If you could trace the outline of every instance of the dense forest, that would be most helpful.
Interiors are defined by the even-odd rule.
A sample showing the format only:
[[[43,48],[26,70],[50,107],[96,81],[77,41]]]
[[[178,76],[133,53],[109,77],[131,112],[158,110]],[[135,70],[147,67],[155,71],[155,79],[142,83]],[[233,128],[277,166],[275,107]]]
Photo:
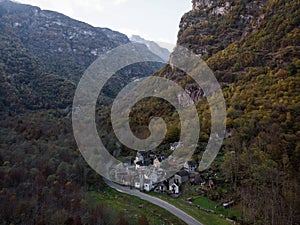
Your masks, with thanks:
[[[300,219],[299,208],[299,190],[300,108],[300,80],[299,71],[300,67],[299,52],[299,22],[300,8],[299,1],[286,1],[282,0],[266,1],[215,1],[193,0],[194,9],[183,16],[178,37],[178,44],[183,45],[202,57],[214,72],[222,87],[227,107],[227,137],[223,144],[218,160],[210,168],[218,177],[222,177],[222,185],[207,193],[211,199],[221,201],[234,199],[241,214],[240,219],[244,224],[298,224]],[[146,138],[150,133],[146,127],[150,117],[158,116],[166,117],[169,127],[165,144],[177,140],[180,132],[180,128],[178,115],[169,104],[160,100],[153,99],[141,103],[135,107],[132,119],[133,130],[138,134],[143,133]],[[156,75],[174,80],[184,88],[196,102],[201,120],[201,131],[198,148],[193,158],[200,159],[209,137],[210,129],[210,111],[202,90],[191,77],[177,69],[167,66],[160,71]]]
[[[230,191],[226,193],[219,193],[219,198],[230,195],[239,201],[243,222],[249,224],[297,224],[299,220],[299,188],[300,112],[300,89],[299,30],[300,8],[299,1],[273,0],[275,1],[230,1],[232,9],[223,15],[210,13],[210,9],[205,10],[208,15],[203,15],[203,7],[209,6],[198,4],[198,8],[184,16],[182,23],[182,29],[179,35],[179,42],[197,53],[202,51],[204,46],[208,45],[204,57],[222,85],[227,107],[227,129],[231,136],[224,142],[222,163],[219,168]],[[208,113],[204,100],[200,100],[200,110],[204,115]],[[213,1],[219,7],[227,4],[222,1]],[[209,126],[202,124],[202,132]],[[204,1],[194,1],[194,4],[198,3]],[[205,21],[198,19],[205,17]],[[193,23],[189,26],[185,24]]]
[[[145,225],[146,217],[136,205],[133,213],[137,213],[138,218],[132,218],[129,213],[124,213],[123,209],[117,209],[114,204],[127,202],[127,200],[113,199],[111,204],[103,203],[91,195],[93,191],[104,193],[106,187],[100,176],[89,167],[82,157],[76,145],[73,135],[71,120],[72,101],[77,84],[85,69],[101,54],[115,47],[129,43],[129,39],[121,33],[104,28],[96,28],[58,13],[44,10],[37,7],[20,4],[7,0],[2,0],[0,4],[0,175],[0,224],[120,224],[137,223],[140,219]],[[111,100],[125,84],[135,79],[150,75],[161,67],[162,63],[145,63],[138,65],[134,65],[123,69],[110,80],[99,97],[104,105],[110,104]],[[165,211],[164,217],[171,218]]]

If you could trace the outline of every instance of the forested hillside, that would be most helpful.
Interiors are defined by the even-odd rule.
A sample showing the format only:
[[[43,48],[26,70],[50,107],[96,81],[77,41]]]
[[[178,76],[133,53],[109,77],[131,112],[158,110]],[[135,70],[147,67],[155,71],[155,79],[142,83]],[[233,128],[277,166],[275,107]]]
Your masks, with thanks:
[[[55,12],[45,10],[32,6],[20,4],[7,0],[0,1],[0,52],[1,50],[0,61],[1,75],[0,82],[1,91],[0,100],[0,116],[13,115],[41,109],[62,109],[71,108],[74,93],[78,82],[86,69],[102,54],[118,46],[125,44],[130,43],[129,39],[124,34],[105,28],[97,28]],[[103,102],[115,94],[117,90],[133,79],[149,76],[163,65],[159,63],[149,63],[141,65],[134,65],[121,71],[110,80],[106,86],[102,94]]]
[[[251,1],[193,0],[193,10],[184,15],[181,21],[178,37],[178,44],[190,49],[204,59],[214,72],[222,87],[227,107],[227,137],[216,161],[210,168],[222,184],[210,191],[208,195],[212,200],[225,201],[234,200],[240,213],[239,220],[245,224],[296,224],[300,221],[299,212],[300,119],[300,61],[299,56],[300,42],[299,29],[300,7],[299,1],[271,0]],[[210,127],[210,111],[202,90],[191,78],[172,66],[167,66],[155,75],[166,77],[175,81],[183,87],[197,104],[201,121],[201,130],[199,146],[194,157],[200,159],[209,137]],[[135,126],[134,132],[148,136],[149,132],[145,128],[151,117],[156,116],[164,116],[171,125],[165,142],[178,140],[180,127],[178,116],[168,104],[157,100],[143,102],[134,109],[136,119],[132,119]],[[151,111],[146,107],[150,104],[156,111]]]
[[[89,65],[100,55],[116,47],[130,42],[128,38],[124,35],[106,28],[96,28],[58,13],[6,0],[0,0],[0,203],[0,224],[121,224],[136,223],[140,217],[145,221],[145,215],[136,207],[130,208],[137,217],[131,218],[119,208],[115,207],[116,199],[111,199],[109,204],[98,201],[91,195],[91,191],[105,192],[105,186],[100,176],[90,169],[82,157],[76,145],[72,132],[71,115],[72,103],[77,83]],[[117,73],[107,84],[100,96],[101,104],[110,104],[112,98],[117,94],[119,89],[132,80],[150,75],[161,67],[162,63],[145,63],[130,66]],[[118,204],[125,204],[126,200],[118,199]],[[164,217],[172,218],[165,211]],[[116,194],[116,198],[127,198]],[[158,216],[154,216],[152,220],[157,220]],[[139,48],[147,49],[145,45]]]

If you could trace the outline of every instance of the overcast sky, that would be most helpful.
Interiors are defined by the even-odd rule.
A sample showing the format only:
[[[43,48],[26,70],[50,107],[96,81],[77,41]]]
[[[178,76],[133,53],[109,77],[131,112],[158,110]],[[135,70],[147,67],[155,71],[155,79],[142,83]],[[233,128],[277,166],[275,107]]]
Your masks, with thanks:
[[[191,0],[16,0],[19,2],[38,6],[43,9],[53,10],[64,14],[78,20],[86,22],[94,26],[101,27],[107,27],[122,32],[129,36],[136,33],[146,39],[167,42],[175,44],[179,27],[180,20],[183,14],[191,9]]]

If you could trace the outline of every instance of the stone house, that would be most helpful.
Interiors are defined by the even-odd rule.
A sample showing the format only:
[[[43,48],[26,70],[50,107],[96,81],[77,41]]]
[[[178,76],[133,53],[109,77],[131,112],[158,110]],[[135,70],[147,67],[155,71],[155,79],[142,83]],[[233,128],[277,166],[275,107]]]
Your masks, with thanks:
[[[189,174],[186,170],[182,170],[178,172],[177,172],[174,177],[175,181],[178,181],[176,182],[180,185],[185,182],[189,179]]]
[[[187,161],[184,165],[184,169],[188,171],[190,173],[194,173],[198,166],[198,163],[194,160],[190,160],[192,161]]]

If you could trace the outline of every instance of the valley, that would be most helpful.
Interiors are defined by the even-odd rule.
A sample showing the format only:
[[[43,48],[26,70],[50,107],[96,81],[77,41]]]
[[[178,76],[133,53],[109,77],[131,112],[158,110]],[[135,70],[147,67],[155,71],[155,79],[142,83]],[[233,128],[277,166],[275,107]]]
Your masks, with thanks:
[[[155,43],[136,36],[129,39],[126,35],[108,28],[100,28],[78,21],[59,13],[7,0],[0,0],[0,203],[0,224],[35,224],[39,225],[58,224],[76,225],[85,224],[218,224],[247,224],[297,225],[300,220],[299,202],[300,128],[300,78],[299,39],[300,3],[295,0],[235,0],[231,1],[215,0],[192,0],[193,8],[182,17],[179,27],[177,44],[188,49],[208,64],[221,87],[227,110],[225,137],[218,155],[208,169],[200,170],[199,165],[210,137],[212,117],[205,91],[187,74],[167,62],[169,52]],[[199,139],[191,159],[172,177],[168,177],[167,182],[158,182],[156,178],[165,176],[159,169],[164,166],[168,168],[175,164],[168,157],[185,143],[179,143],[182,126],[178,112],[169,102],[159,98],[146,98],[134,105],[129,116],[130,131],[138,138],[145,139],[150,136],[149,124],[155,117],[163,118],[166,124],[167,131],[163,140],[157,148],[137,151],[120,143],[112,128],[111,113],[112,103],[120,91],[127,85],[152,76],[169,79],[177,84],[186,92],[188,96],[178,96],[179,105],[183,107],[195,104],[200,122]],[[98,98],[95,114],[96,129],[109,154],[119,160],[119,169],[111,173],[123,186],[106,181],[90,167],[82,156],[72,128],[72,110],[75,91],[85,70],[98,58],[107,52],[134,41],[142,51],[161,62],[148,62],[133,64],[122,69],[109,79]],[[150,165],[155,167],[156,174],[135,173]]]

